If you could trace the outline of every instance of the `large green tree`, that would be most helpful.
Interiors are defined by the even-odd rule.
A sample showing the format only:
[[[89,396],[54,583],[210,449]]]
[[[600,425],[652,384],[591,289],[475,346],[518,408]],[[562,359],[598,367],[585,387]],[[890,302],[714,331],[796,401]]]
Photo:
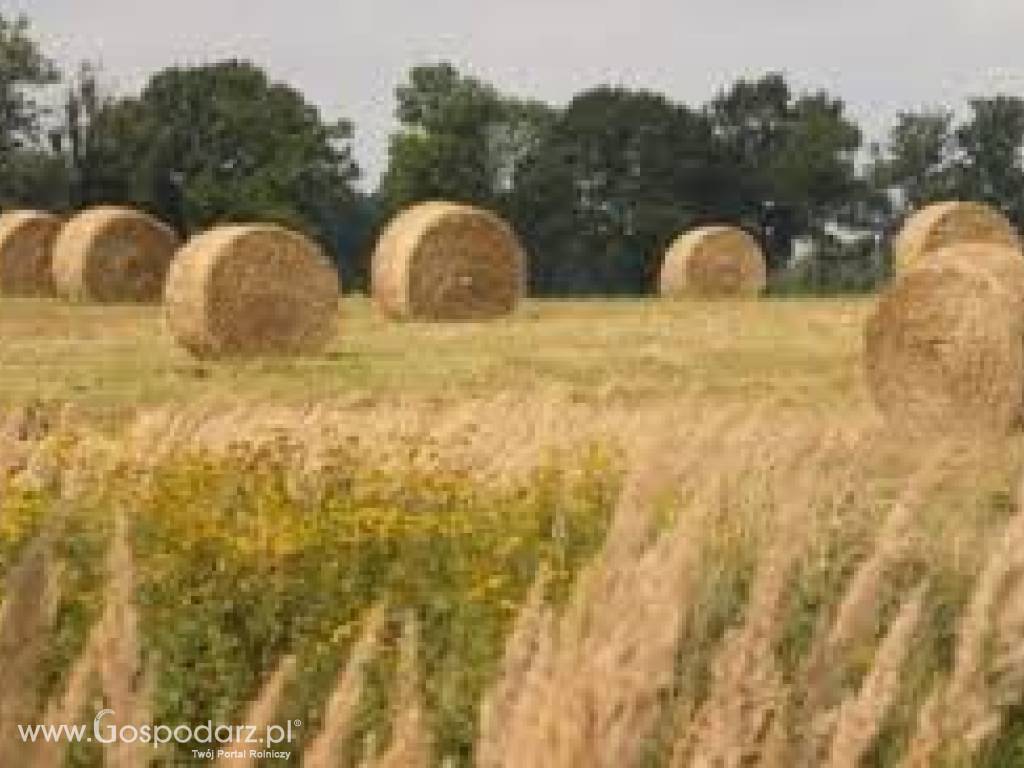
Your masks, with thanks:
[[[204,66],[171,68],[154,75],[139,97],[100,104],[81,143],[82,196],[85,203],[131,200],[155,212],[188,232],[219,222],[244,219],[277,221],[319,232],[331,212],[351,205],[357,169],[350,151],[351,126],[346,121],[325,122],[316,108],[288,85],[271,82],[263,71],[249,62],[229,61]]]
[[[787,261],[794,237],[819,231],[828,220],[842,215],[853,203],[866,197],[866,190],[856,171],[856,155],[862,144],[862,133],[846,114],[844,102],[822,91],[801,95],[795,94],[783,75],[774,72],[756,80],[741,79],[709,103],[707,112],[729,159],[740,171],[739,187],[743,216],[755,219],[769,248],[769,257],[774,267]]]
[[[735,207],[735,179],[720,153],[707,119],[654,93],[603,87],[579,95],[558,118],[538,148],[530,154],[516,181],[514,216],[531,249],[533,290],[544,293],[640,293],[652,289],[662,254],[673,237],[689,226],[714,218]]]
[[[58,82],[58,74],[54,66],[41,52],[35,40],[31,37],[29,21],[23,16],[12,20],[0,15],[0,154],[35,145],[40,137],[40,118],[42,111],[37,101],[36,87]]]
[[[954,195],[957,182],[955,170],[957,147],[952,112],[944,109],[916,112],[903,112],[899,114],[884,147],[878,148],[870,173],[873,185],[881,189],[896,189],[900,191],[904,203],[912,209]]]
[[[30,24],[25,17],[9,18],[0,14],[0,206],[29,205],[61,205],[66,199],[66,177],[61,159],[50,151],[44,140],[44,120],[47,111],[39,103],[40,89],[58,82],[58,73],[51,61],[45,57],[31,33]]]
[[[970,100],[970,116],[957,125],[952,111],[939,109],[902,113],[891,130],[886,145],[878,150],[870,175],[877,187],[899,190],[905,213],[940,200],[955,198],[984,201],[1007,213],[1019,226],[1024,226],[1024,100],[1017,97],[999,95]]]
[[[1003,210],[1019,225],[1024,226],[1024,98],[1001,95],[992,98],[974,99],[970,102],[973,117],[956,131],[960,155],[958,191],[965,198],[985,201]]]
[[[444,199],[476,204],[500,210],[505,209],[519,169],[533,152],[554,119],[554,111],[539,102],[523,101],[501,94],[492,86],[460,73],[448,63],[415,67],[409,74],[408,80],[396,89],[396,115],[401,129],[391,138],[388,167],[381,184],[382,199],[390,214],[409,205],[429,199]]]
[[[65,160],[69,175],[68,190],[71,207],[77,209],[93,202],[123,202],[133,199],[137,157],[121,151],[128,145],[119,139],[134,132],[138,115],[131,114],[129,109],[114,110],[115,98],[103,89],[100,82],[100,70],[97,65],[87,62],[81,64],[74,74],[67,76],[62,107],[63,122],[51,132],[52,143]],[[99,135],[94,135],[94,130],[104,127],[102,138],[108,145],[100,152]],[[114,118],[126,122],[119,130],[112,130]]]

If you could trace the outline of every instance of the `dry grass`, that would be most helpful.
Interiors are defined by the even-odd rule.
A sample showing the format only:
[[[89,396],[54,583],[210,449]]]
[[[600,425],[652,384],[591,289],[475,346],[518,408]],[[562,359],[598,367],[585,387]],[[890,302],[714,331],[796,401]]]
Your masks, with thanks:
[[[240,719],[241,724],[254,727],[259,734],[265,732],[267,727],[274,723],[285,687],[295,674],[296,662],[295,657],[289,656],[284,658],[270,676],[261,690]],[[255,768],[257,761],[251,755],[244,739],[231,743],[224,748],[231,755],[223,757],[217,761],[218,768]]]
[[[9,573],[5,585],[5,597],[0,613],[0,764],[14,764],[26,758],[26,748],[18,739],[17,725],[29,720],[37,710],[38,702],[35,693],[42,659],[56,608],[52,585],[52,556],[48,542],[40,539],[29,546],[18,563]]]
[[[128,522],[123,515],[117,515],[116,528],[108,558],[108,581],[105,610],[99,624],[103,627],[98,655],[99,681],[106,705],[114,711],[108,724],[117,728],[151,722],[152,682],[145,673],[140,640],[140,618],[136,604],[135,571],[129,540]],[[139,743],[119,742],[109,745],[105,759],[108,768],[133,768],[143,762],[146,747]]]
[[[233,357],[309,354],[321,351],[333,336],[340,290],[335,270],[321,249],[302,235],[272,225],[222,226],[196,237],[178,252],[171,266],[164,295],[168,328],[177,341],[195,356],[206,359]]]
[[[430,732],[420,690],[421,678],[418,655],[419,651],[418,627],[415,616],[406,616],[401,644],[396,687],[393,697],[393,717],[391,743],[385,752],[379,756],[372,753],[364,757],[360,768],[429,768],[434,762]]]
[[[1022,467],[1019,440],[988,444],[948,442],[915,456],[884,430],[847,418],[824,424],[810,414],[780,424],[769,407],[702,412],[696,407],[649,429],[633,451],[634,467],[605,543],[564,602],[548,602],[543,574],[520,612],[492,686],[482,703],[475,763],[482,767],[567,768],[578,766],[857,766],[888,755],[881,764],[933,765],[948,758],[972,761],[1007,733],[1011,714],[1024,697],[1024,667],[1019,649],[1024,633],[1020,578],[1023,529],[1019,498],[1008,515],[983,508],[992,488],[1003,488]],[[118,525],[108,559],[110,575],[100,641],[89,641],[67,677],[65,701],[51,706],[53,712],[81,712],[82,677],[92,668],[107,700],[144,719],[147,708],[128,527]],[[429,713],[421,696],[418,623],[406,619],[395,691],[390,697],[393,723],[387,749],[367,753],[363,765],[411,768],[438,764],[447,756],[434,752]],[[305,766],[337,765],[350,742],[358,707],[367,690],[364,669],[380,641],[385,613],[371,612],[332,693],[323,700],[323,725],[303,749]],[[292,670],[304,664],[301,655],[282,663],[239,716],[260,724],[279,718]],[[942,615],[959,617],[955,654],[948,665],[941,659]],[[144,765],[141,757],[112,753],[106,758],[125,768]],[[943,594],[951,582],[964,586],[962,599]],[[7,581],[9,600],[20,582],[17,570]],[[725,593],[737,599],[724,610],[715,604]],[[498,421],[507,410],[498,403],[487,417]],[[40,768],[61,765],[54,754]]]
[[[986,743],[999,733],[1008,712],[1019,705],[1024,691],[1024,661],[1020,653],[1024,625],[1020,620],[1024,594],[1021,578],[1024,549],[1024,510],[1019,512],[993,541],[987,565],[978,578],[970,601],[960,622],[953,670],[948,681],[939,683],[920,711],[918,728],[904,762],[908,766],[930,766],[941,758],[966,764],[973,761]]]
[[[836,407],[862,409],[868,404],[859,366],[862,322],[871,305],[867,300],[685,303],[640,301],[529,302],[513,317],[485,324],[392,324],[376,313],[365,299],[346,298],[339,311],[344,333],[320,356],[294,360],[257,360],[226,365],[198,364],[174,343],[157,308],[127,306],[97,307],[28,300],[0,300],[0,409],[36,400],[69,404],[91,416],[130,416],[136,409],[208,402],[220,408],[260,404],[302,405],[334,401],[355,415],[374,408],[431,411],[443,406],[499,396],[527,401],[555,390],[583,405],[667,403],[692,395],[714,406],[774,399],[787,408],[833,411]]]
[[[379,606],[372,610],[364,624],[362,631],[338,680],[325,705],[323,726],[303,755],[303,764],[309,768],[325,768],[343,761],[345,757],[345,741],[352,731],[356,710],[364,690],[366,667],[376,648],[385,618],[384,609]]]
[[[603,544],[582,572],[528,572],[511,607],[399,602],[374,610],[380,594],[357,605],[343,643],[302,622],[308,595],[273,606],[270,635],[250,627],[248,607],[217,628],[234,645],[272,636],[260,669],[243,668],[244,690],[211,715],[276,723],[297,710],[316,724],[295,748],[309,767],[359,764],[359,738],[371,730],[364,766],[402,768],[447,764],[526,768],[715,766],[1010,765],[1024,741],[1017,715],[1024,698],[1024,504],[1024,442],[1019,435],[912,440],[876,419],[858,375],[862,302],[529,304],[526,314],[490,326],[394,326],[349,299],[342,312],[359,331],[336,347],[352,357],[207,369],[204,380],[171,371],[184,359],[158,334],[159,315],[137,308],[103,312],[39,302],[0,303],[0,314],[18,329],[0,349],[0,391],[9,403],[36,385],[71,406],[25,406],[0,425],[0,466],[12,466],[0,489],[54,494],[94,525],[113,530],[97,623],[76,645],[49,698],[24,703],[41,722],[75,722],[98,691],[138,719],[158,710],[160,684],[145,648],[168,632],[185,638],[177,650],[199,670],[217,670],[222,658],[204,658],[213,628],[194,625],[208,581],[186,595],[199,600],[183,615],[160,603],[153,581],[180,579],[167,539],[138,540],[156,519],[177,514],[192,546],[238,547],[258,590],[278,586],[322,548],[312,567],[333,573],[343,537],[322,541],[320,518],[358,514],[351,506],[324,507],[324,487],[353,482],[348,465],[359,458],[386,479],[410,465],[418,477],[451,472],[472,494],[530,474],[554,448],[571,453],[593,442],[609,448],[628,476]],[[450,668],[468,663],[439,638],[441,617],[460,616],[459,633],[478,632],[480,612],[509,610],[476,704],[455,741],[439,728],[459,692],[439,682]],[[6,568],[3,640],[9,611],[30,617],[27,652],[47,647],[48,613],[22,595],[47,580],[28,546],[17,569]],[[159,471],[185,456],[211,473],[187,474],[163,506],[151,502],[163,486]],[[372,496],[375,511],[390,504],[421,522],[431,517],[404,486],[397,496]],[[239,499],[266,480],[272,493],[257,497],[258,519],[244,518]],[[36,370],[16,364],[33,328],[40,343]],[[43,768],[63,765],[63,751],[52,746],[23,763]],[[555,541],[565,496],[544,501]],[[255,444],[242,471],[216,458],[238,454],[239,444]],[[325,655],[336,661],[316,691],[305,690]],[[141,768],[144,756],[107,752],[120,768]],[[424,577],[435,562],[410,563],[401,584]],[[87,339],[92,358],[74,357],[68,333]],[[461,498],[447,485],[436,492],[439,511]],[[353,578],[372,582],[379,572],[370,568]],[[497,555],[487,546],[473,558],[486,561]],[[134,512],[125,522],[111,508]],[[96,388],[76,393],[75,380]]]

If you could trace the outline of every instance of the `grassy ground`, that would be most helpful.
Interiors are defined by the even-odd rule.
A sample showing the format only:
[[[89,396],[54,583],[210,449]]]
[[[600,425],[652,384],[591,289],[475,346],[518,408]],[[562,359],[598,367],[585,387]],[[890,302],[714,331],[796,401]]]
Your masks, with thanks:
[[[637,300],[580,302],[531,302],[512,319],[486,324],[393,324],[379,317],[364,299],[346,299],[339,317],[339,337],[325,355],[302,361],[263,361],[240,364],[195,363],[168,338],[159,310],[151,307],[73,307],[49,301],[0,301],[0,406],[36,399],[77,403],[87,409],[114,413],[149,405],[221,396],[296,403],[360,396],[387,401],[416,398],[447,402],[505,392],[526,393],[556,385],[582,401],[613,399],[629,402],[664,401],[695,393],[713,402],[748,402],[770,399],[814,406],[834,406],[863,401],[858,364],[861,322],[867,307],[866,301],[779,300],[756,303],[666,303]]]
[[[339,316],[340,336],[325,355],[300,361],[199,364],[173,346],[155,309],[72,307],[53,302],[0,302],[0,676],[0,763],[47,767],[104,765],[100,745],[40,749],[19,743],[12,723],[90,721],[101,700],[131,723],[182,724],[301,720],[305,726],[292,748],[313,768],[343,765],[365,768],[647,766],[1024,766],[1024,513],[1019,491],[1024,445],[1018,434],[980,443],[948,437],[915,443],[880,422],[861,383],[860,336],[869,300],[666,303],[651,301],[531,302],[514,318],[486,325],[392,324],[378,317],[364,299],[346,299]],[[105,755],[121,767],[202,765],[182,746]]]

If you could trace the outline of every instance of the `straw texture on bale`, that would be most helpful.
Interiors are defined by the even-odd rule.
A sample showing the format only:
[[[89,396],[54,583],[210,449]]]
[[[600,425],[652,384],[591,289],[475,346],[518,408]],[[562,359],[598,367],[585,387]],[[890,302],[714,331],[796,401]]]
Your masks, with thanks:
[[[1020,425],[1024,400],[1024,256],[1015,249],[991,244],[965,243],[934,252],[925,261],[899,275],[880,300],[866,327],[865,344],[867,384],[879,409],[892,425],[917,434],[938,431],[1004,433]]]
[[[928,206],[915,213],[906,222],[894,244],[893,259],[894,267],[897,272],[904,270],[918,263],[929,254],[949,246],[968,242],[987,243],[1020,249],[1021,244],[1018,234],[1009,220],[994,208],[981,203],[971,202],[949,201]]]
[[[267,355],[295,355],[313,353],[323,348],[334,335],[340,288],[337,273],[319,247],[304,236],[277,226],[261,224],[222,226],[195,237],[176,255],[169,273],[165,296],[165,310],[169,329],[179,343],[197,357],[209,359]]]
[[[54,247],[53,268],[58,295],[73,301],[97,303],[145,303],[158,301],[161,297],[168,268],[178,244],[178,238],[171,228],[150,216],[135,210],[111,207],[101,207],[85,211],[72,218],[61,230]]]
[[[766,287],[767,274],[765,256],[757,242],[745,230],[727,226],[709,226],[685,233],[672,244],[665,257],[660,278],[660,294],[668,298],[695,297],[757,297]]]
[[[61,219],[49,213],[29,210],[9,211],[0,217],[0,295],[15,297],[49,297],[55,295],[52,262],[53,246],[61,227]]]
[[[525,292],[526,257],[523,249],[508,224],[490,212],[460,204],[432,202],[418,205],[399,215],[385,230],[374,252],[372,274],[373,294],[377,304],[387,315],[400,319],[445,320],[483,320],[512,313]]]

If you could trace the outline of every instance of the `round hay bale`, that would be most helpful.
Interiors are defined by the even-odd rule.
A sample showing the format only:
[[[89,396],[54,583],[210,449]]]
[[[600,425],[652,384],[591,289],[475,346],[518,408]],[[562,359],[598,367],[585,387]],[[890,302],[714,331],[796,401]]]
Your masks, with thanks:
[[[168,328],[179,343],[197,357],[208,359],[231,357],[299,355],[319,351],[333,338],[340,291],[338,274],[320,248],[304,236],[273,224],[219,226],[194,238],[178,252],[170,268],[165,294],[165,309]]]
[[[12,297],[50,297],[56,295],[52,267],[53,246],[62,224],[60,218],[50,213],[28,210],[7,212],[0,217],[0,294]]]
[[[703,298],[758,297],[766,287],[767,271],[764,253],[754,238],[742,229],[729,226],[708,226],[685,233],[672,244],[665,257],[660,276],[660,294],[666,298],[697,297]]]
[[[510,226],[493,213],[465,205],[433,201],[412,207],[392,221],[381,236],[373,257],[372,274],[373,295],[377,304],[387,315],[401,319],[444,320],[484,320],[512,313],[525,292],[526,255]]]
[[[902,271],[918,263],[929,254],[949,246],[969,242],[988,243],[1019,249],[1021,244],[1018,234],[1010,221],[998,211],[984,204],[973,202],[949,201],[928,206],[913,214],[907,221],[894,242],[893,257],[894,271]]]
[[[168,268],[179,242],[177,236],[171,228],[150,216],[135,210],[112,207],[100,207],[85,211],[72,218],[62,229],[54,246],[53,269],[58,294],[71,301],[102,303],[138,303],[157,302],[161,297]]]
[[[898,276],[881,298],[865,329],[865,357],[867,385],[878,407],[890,423],[904,431],[920,433],[942,430],[965,432],[1004,433],[1019,425],[1024,405],[1024,257],[1017,250],[1003,246],[967,242],[934,252],[922,263]]]

